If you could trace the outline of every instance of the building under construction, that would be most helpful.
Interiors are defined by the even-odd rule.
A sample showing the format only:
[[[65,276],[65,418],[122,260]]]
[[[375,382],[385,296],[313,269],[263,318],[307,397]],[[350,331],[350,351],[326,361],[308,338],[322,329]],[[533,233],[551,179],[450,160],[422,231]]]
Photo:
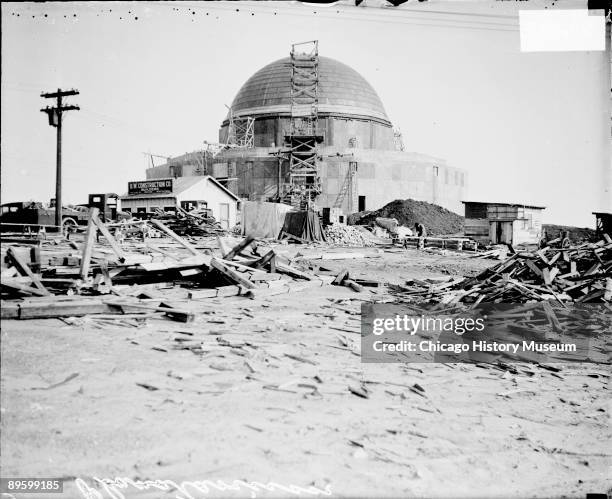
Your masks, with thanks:
[[[246,81],[234,99],[227,115],[221,124],[218,144],[201,151],[169,159],[165,164],[148,168],[148,179],[195,175],[213,175],[241,198],[252,200],[280,201],[303,207],[309,205],[320,209],[329,208],[347,214],[358,211],[377,209],[392,200],[409,198],[431,202],[459,213],[467,179],[465,171],[448,166],[442,159],[405,151],[401,135],[395,131],[375,90],[357,71],[334,59],[319,56],[317,41],[293,46],[289,57],[275,61],[258,71]]]

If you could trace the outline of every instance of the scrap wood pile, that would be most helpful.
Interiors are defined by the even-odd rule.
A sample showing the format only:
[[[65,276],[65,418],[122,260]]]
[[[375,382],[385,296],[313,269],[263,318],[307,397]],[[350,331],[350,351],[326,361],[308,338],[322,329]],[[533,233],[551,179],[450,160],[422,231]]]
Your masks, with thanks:
[[[165,226],[169,228],[178,235],[185,236],[196,236],[215,235],[222,234],[226,232],[210,213],[205,210],[198,211],[198,210],[187,211],[179,207],[176,212],[166,212],[156,209],[156,219],[163,222]]]
[[[66,240],[45,241],[45,246],[3,245],[1,278],[2,318],[40,318],[82,316],[90,314],[102,314],[107,318],[116,315],[135,317],[162,315],[181,321],[192,321],[195,315],[189,311],[189,301],[220,296],[243,295],[251,297],[286,293],[328,283],[333,279],[327,276],[317,276],[271,250],[258,246],[254,238],[247,238],[231,247],[219,236],[217,249],[202,248],[184,239],[158,220],[149,221],[171,241],[122,244],[115,239],[108,227],[98,219],[98,210],[94,208],[91,212],[86,234],[82,244]],[[162,292],[160,288],[184,289],[182,294]],[[169,301],[168,296],[179,296],[182,304],[177,305],[176,300]],[[102,235],[99,243],[95,242],[98,230]]]
[[[327,242],[333,244],[347,246],[358,246],[362,247],[371,246],[375,246],[376,244],[372,239],[368,237],[355,227],[335,223],[325,228]]]
[[[477,304],[482,302],[511,303],[553,300],[560,302],[576,302],[580,303],[612,301],[612,239],[607,234],[603,240],[596,243],[586,243],[565,248],[554,248],[546,247],[534,252],[517,252],[502,262],[471,278],[452,278],[441,281],[432,279],[420,280],[414,279],[407,282],[406,286],[392,286],[394,293],[403,298],[416,298],[436,303],[462,303]]]

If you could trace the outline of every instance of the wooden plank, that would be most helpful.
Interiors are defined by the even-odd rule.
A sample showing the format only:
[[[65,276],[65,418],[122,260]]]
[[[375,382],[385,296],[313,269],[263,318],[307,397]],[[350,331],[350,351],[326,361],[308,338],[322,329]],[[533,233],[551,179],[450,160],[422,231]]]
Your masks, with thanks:
[[[90,213],[88,225],[82,252],[81,263],[79,273],[81,279],[86,280],[89,272],[95,237],[97,229],[93,219],[98,217],[99,209],[94,207],[90,209]]]
[[[12,247],[8,247],[7,254],[12,261],[15,266],[21,274],[29,277],[32,282],[37,289],[44,295],[49,295],[51,294],[44,286],[40,281],[40,280],[31,270],[28,265],[16,251]]]
[[[337,275],[332,283],[334,285],[342,285],[342,282],[349,277],[349,273],[348,269],[342,269]]]
[[[231,249],[228,253],[223,255],[223,260],[231,260],[239,253],[248,247],[255,239],[255,238],[251,236],[247,236],[239,243]]]
[[[109,301],[104,303],[114,307],[120,307],[124,312],[128,311],[133,313],[133,309],[139,309],[159,312],[163,312],[171,318],[183,322],[192,322],[196,315],[190,311],[179,309],[162,302],[157,306],[152,304],[126,301],[114,301]]]
[[[112,250],[118,257],[120,262],[125,262],[125,255],[122,249],[110,232],[104,223],[101,222],[98,216],[94,216],[96,217],[92,217],[93,222],[100,231],[110,245]]]
[[[343,285],[349,287],[355,291],[358,292],[362,292],[366,289],[364,287],[360,285],[356,282],[350,279],[345,279]]]
[[[149,271],[156,271],[172,269],[180,269],[195,268],[203,266],[209,267],[212,257],[208,255],[200,254],[196,257],[188,257],[179,261],[168,261],[144,263],[140,263],[139,266],[143,269]]]
[[[195,300],[211,298],[227,296],[235,296],[240,295],[241,291],[241,287],[236,285],[231,285],[227,286],[223,286],[215,288],[207,289],[203,289],[193,290],[188,293],[189,299]]]
[[[159,220],[151,219],[150,222],[182,246],[188,250],[194,255],[200,255],[200,253],[195,247],[166,226]]]
[[[532,260],[527,259],[525,262],[527,266],[528,267],[537,275],[542,278],[543,278],[543,273],[541,269],[534,264]]]
[[[301,271],[289,265],[284,264],[276,261],[275,266],[276,267],[275,271],[295,277],[311,280],[316,279],[316,277],[310,274]]]
[[[543,277],[545,284],[550,285],[553,281],[555,277],[559,272],[559,270],[556,266],[551,269],[544,269],[543,272]]]
[[[271,296],[293,292],[298,292],[313,288],[314,287],[321,287],[327,283],[321,280],[311,280],[313,281],[283,283],[283,285],[266,288],[251,289],[247,293],[247,297],[254,298]]]
[[[275,254],[274,250],[271,250],[267,253],[257,261],[254,263],[253,267],[256,269],[262,268],[270,262],[275,255]]]
[[[12,278],[2,278],[0,285],[9,289],[20,292],[37,296],[48,296],[51,294],[47,291],[46,293],[34,287],[27,286],[24,284],[19,282]]]
[[[235,283],[248,289],[252,289],[256,287],[254,283],[247,279],[242,276],[217,259],[212,257],[211,262],[211,266],[226,276]]]
[[[0,306],[0,319],[4,320],[9,319],[19,319],[19,306],[17,303],[13,303],[7,302],[3,300]]]
[[[25,302],[20,305],[20,319],[56,318],[58,317],[81,316],[92,314],[115,314],[122,313],[120,310],[104,303],[100,300],[81,299],[81,300],[50,302]]]

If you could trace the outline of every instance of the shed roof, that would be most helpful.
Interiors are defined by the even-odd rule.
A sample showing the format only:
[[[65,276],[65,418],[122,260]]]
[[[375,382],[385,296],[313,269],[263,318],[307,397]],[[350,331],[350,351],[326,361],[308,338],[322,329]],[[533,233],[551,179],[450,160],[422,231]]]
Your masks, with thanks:
[[[513,203],[495,202],[473,201],[460,201],[464,204],[470,204],[493,205],[499,206],[518,207],[536,209],[545,209],[545,206],[539,206],[531,205],[520,203]]]

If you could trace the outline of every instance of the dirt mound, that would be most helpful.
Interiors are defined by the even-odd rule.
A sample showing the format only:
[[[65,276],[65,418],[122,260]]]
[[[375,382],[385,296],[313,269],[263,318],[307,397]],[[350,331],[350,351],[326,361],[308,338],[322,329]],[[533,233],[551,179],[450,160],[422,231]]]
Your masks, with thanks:
[[[372,212],[366,212],[352,215],[349,221],[354,220],[354,224],[365,225],[373,224],[376,217],[392,218],[396,218],[400,224],[412,228],[418,222],[423,224],[427,231],[428,235],[443,235],[463,233],[464,217],[457,214],[437,205],[422,201],[418,201],[411,199],[404,200],[396,200],[389,203],[379,210]]]

